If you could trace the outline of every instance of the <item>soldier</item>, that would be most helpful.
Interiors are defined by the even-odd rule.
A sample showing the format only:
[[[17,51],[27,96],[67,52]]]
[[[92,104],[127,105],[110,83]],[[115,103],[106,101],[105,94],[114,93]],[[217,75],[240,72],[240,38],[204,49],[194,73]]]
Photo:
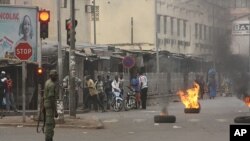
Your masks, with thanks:
[[[44,105],[46,117],[45,120],[45,141],[53,141],[54,131],[55,126],[55,122],[54,117],[56,117],[58,116],[56,102],[57,94],[55,81],[56,83],[58,76],[56,70],[51,70],[49,74],[49,76],[50,78],[46,81],[44,91]]]

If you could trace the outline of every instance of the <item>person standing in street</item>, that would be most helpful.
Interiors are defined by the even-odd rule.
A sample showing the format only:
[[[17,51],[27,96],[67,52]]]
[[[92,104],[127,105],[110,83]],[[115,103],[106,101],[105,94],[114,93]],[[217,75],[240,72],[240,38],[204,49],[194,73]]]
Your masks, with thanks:
[[[110,110],[110,107],[112,99],[112,85],[111,87],[112,80],[111,80],[109,75],[107,75],[106,78],[104,86],[105,87],[105,91],[107,99],[107,110]]]
[[[121,91],[122,96],[123,95],[124,89],[124,81],[123,74],[120,74],[120,76],[118,80],[119,82],[119,87]]]
[[[142,70],[140,72],[139,81],[141,98],[142,109],[146,109],[147,94],[148,88],[148,81],[146,76]]]
[[[56,100],[58,96],[56,86],[56,82],[58,78],[58,74],[57,74],[56,70],[51,70],[49,74],[49,78],[50,77],[45,83],[44,94],[44,101],[45,115],[46,113],[45,120],[45,141],[53,141],[54,131],[55,126],[55,122],[54,117],[58,117],[57,109]]]
[[[6,108],[7,112],[10,112],[10,107],[15,111],[13,112],[17,112],[17,109],[14,101],[13,90],[13,82],[11,78],[10,79],[10,74],[7,74],[7,80],[5,82],[6,98]]]
[[[136,107],[134,108],[139,109],[140,108],[141,100],[140,94],[139,79],[137,74],[133,74],[133,75],[130,82],[130,87],[135,91],[136,103]]]
[[[1,119],[4,115],[3,111],[4,109],[3,99],[5,96],[5,83],[6,79],[5,75],[5,71],[1,71],[0,78],[0,110],[1,114],[0,112],[0,117]]]
[[[104,97],[105,99],[104,91],[104,87],[103,89],[104,85],[101,75],[99,75],[98,74],[96,83],[96,87],[98,94],[99,100],[102,106],[104,105]]]
[[[76,77],[75,78],[75,107],[77,110],[78,106],[79,96],[78,91],[80,88],[82,80],[80,78]],[[69,88],[69,75],[68,75],[64,77],[63,82],[64,86],[67,90],[66,96],[67,94],[66,98],[67,96],[67,101],[69,101],[69,90],[68,92]],[[69,106],[68,103],[67,105]],[[68,106],[67,109],[69,108]]]
[[[97,113],[98,111],[98,105],[102,108],[102,112],[105,112],[104,107],[101,103],[97,96],[98,96],[98,92],[96,88],[96,86],[94,82],[89,75],[86,80],[87,80],[87,85],[89,89],[89,91],[91,98],[91,102],[93,102],[94,108]]]

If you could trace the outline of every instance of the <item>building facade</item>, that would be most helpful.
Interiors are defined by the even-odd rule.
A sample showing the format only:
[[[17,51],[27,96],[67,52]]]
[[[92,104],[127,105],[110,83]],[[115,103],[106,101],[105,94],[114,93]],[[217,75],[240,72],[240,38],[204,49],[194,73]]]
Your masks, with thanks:
[[[223,0],[216,1],[212,0],[130,0],[95,0],[96,10],[96,20],[93,19],[93,14],[87,10],[93,5],[93,0],[76,0],[76,10],[76,19],[78,20],[78,24],[76,28],[76,40],[77,44],[86,43],[94,43],[94,37],[96,40],[96,44],[128,45],[123,49],[131,49],[154,50],[157,46],[160,51],[164,50],[174,53],[192,55],[197,56],[211,54],[213,53],[215,35],[226,33],[228,26],[225,19],[228,15],[228,11],[227,6],[232,4]],[[51,18],[49,30],[49,40],[56,41],[57,39],[57,1],[43,0],[44,1],[36,0],[10,0],[10,4],[21,4],[35,6],[39,6],[40,9],[46,9],[51,11]],[[70,18],[70,0],[61,2],[61,27],[63,44],[66,44],[66,39],[65,20]],[[137,49],[135,45],[140,45]]]

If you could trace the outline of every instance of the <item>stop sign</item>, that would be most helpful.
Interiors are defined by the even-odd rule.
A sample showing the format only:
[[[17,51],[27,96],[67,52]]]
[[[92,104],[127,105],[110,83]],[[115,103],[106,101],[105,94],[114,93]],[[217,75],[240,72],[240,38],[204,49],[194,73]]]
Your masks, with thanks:
[[[29,59],[32,55],[32,48],[28,42],[21,42],[16,46],[15,51],[15,55],[18,59],[19,57],[19,60],[25,61]]]

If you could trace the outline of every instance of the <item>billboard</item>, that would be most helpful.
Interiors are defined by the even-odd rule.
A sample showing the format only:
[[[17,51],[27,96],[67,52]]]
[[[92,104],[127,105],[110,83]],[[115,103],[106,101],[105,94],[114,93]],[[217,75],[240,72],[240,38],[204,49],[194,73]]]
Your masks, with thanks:
[[[250,26],[249,21],[235,21],[237,22],[233,22],[232,27],[233,25],[232,30],[232,34],[235,35],[245,35],[250,33],[249,30],[250,32]]]
[[[38,8],[36,7],[26,7],[6,6],[0,6],[0,59],[17,59],[15,56],[15,47],[21,42],[27,42],[31,45],[32,49],[32,55],[29,61],[36,62],[37,60],[37,28],[37,16]]]

